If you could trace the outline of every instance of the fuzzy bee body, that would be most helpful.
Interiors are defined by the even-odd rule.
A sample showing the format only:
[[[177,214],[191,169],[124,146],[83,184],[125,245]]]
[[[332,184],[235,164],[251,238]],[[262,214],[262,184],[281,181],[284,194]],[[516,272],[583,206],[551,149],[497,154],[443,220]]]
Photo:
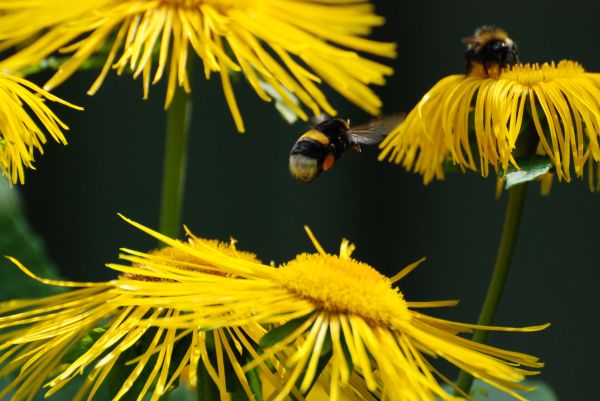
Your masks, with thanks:
[[[518,63],[518,49],[516,44],[508,35],[504,30],[491,26],[484,26],[477,29],[473,35],[463,40],[466,46],[465,54],[466,64],[466,74],[475,76],[496,78],[504,68]]]
[[[347,152],[361,152],[360,144],[375,144],[381,141],[399,119],[395,117],[391,119],[386,119],[387,123],[378,120],[362,126],[351,128],[349,122],[338,118],[324,120],[303,134],[295,143],[290,151],[289,164],[290,173],[296,180],[304,182],[313,182],[322,172],[327,171]]]

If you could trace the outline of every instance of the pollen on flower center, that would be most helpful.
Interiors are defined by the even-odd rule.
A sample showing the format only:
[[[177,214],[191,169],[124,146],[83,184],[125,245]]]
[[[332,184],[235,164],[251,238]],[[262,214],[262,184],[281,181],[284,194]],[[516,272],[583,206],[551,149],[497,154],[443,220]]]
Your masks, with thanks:
[[[545,62],[543,65],[535,64],[518,64],[506,69],[500,76],[500,79],[510,80],[526,86],[533,86],[542,82],[548,82],[557,79],[572,78],[585,73],[584,68],[576,62],[565,60],[556,64],[553,62],[549,64]]]
[[[394,320],[411,318],[402,295],[397,289],[393,289],[391,281],[368,265],[350,258],[344,258],[333,255],[311,254],[302,254],[278,269],[276,279],[285,288],[316,304],[327,311],[335,313],[356,314],[371,322],[388,324]]]
[[[162,265],[176,268],[186,270],[198,271],[218,275],[225,275],[211,269],[212,265],[181,248],[170,246],[162,248],[150,251],[148,255],[151,260]],[[226,243],[216,240],[205,239],[192,236],[185,244],[197,249],[203,249],[208,246],[215,251],[225,255],[231,257],[241,260],[253,262],[260,262],[254,253],[237,250],[233,239],[230,243]],[[173,280],[162,278],[157,278],[150,275],[140,274],[125,274],[124,276],[129,279],[144,281],[158,281],[169,282]],[[151,266],[135,262],[134,266],[143,270],[153,270]]]

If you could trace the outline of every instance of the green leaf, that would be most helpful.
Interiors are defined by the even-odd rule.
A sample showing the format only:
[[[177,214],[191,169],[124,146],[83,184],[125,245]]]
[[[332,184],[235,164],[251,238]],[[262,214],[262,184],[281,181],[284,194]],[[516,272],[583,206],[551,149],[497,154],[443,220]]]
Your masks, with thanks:
[[[220,394],[219,390],[217,386],[213,381],[203,363],[199,363],[197,370],[197,401],[212,401],[220,399]]]
[[[354,364],[348,347],[345,340],[341,341],[340,341],[344,355],[344,357],[348,366],[350,374],[352,374],[354,369]]]
[[[132,372],[136,364],[127,365],[127,362],[133,359],[137,356],[135,351],[130,348],[119,356],[118,360],[112,368],[106,379],[102,384],[99,393],[98,400],[112,400],[121,388],[126,379]],[[142,373],[120,400],[123,401],[136,401],[143,387],[150,369],[149,367],[153,367],[156,362],[156,357],[153,356],[145,367]]]
[[[231,401],[249,401],[249,398],[244,389],[233,367],[231,360],[227,357],[225,357],[224,360],[226,383],[226,388],[227,392],[231,394]]]
[[[102,327],[98,327],[93,329],[89,332],[77,343],[72,345],[65,355],[62,360],[63,363],[71,363],[75,362],[78,358],[88,351],[97,340],[106,332],[106,328]]]
[[[268,348],[287,338],[290,334],[299,328],[313,314],[307,314],[309,315],[294,319],[281,326],[274,328],[264,335],[259,342],[260,347],[264,348]],[[332,355],[332,340],[329,331],[326,336],[320,353],[316,371],[313,379],[308,389],[307,393],[308,393],[330,360]],[[304,370],[300,375],[296,383],[296,387],[300,387],[306,372],[306,366]]]
[[[118,360],[112,368],[106,379],[102,384],[98,393],[94,400],[110,400],[114,398],[132,372],[136,368],[136,364],[129,364],[130,361],[145,353],[149,345],[157,334],[157,328],[150,328],[133,346],[120,355]],[[107,330],[103,328],[95,328],[69,350],[63,362],[70,363],[87,351]],[[120,400],[124,401],[136,401],[158,359],[158,354],[154,353],[150,358],[130,389]],[[180,339],[174,346],[169,369],[169,377],[173,374],[185,356],[186,352],[190,348],[191,334]],[[179,400],[180,395],[190,390],[181,390],[174,394],[180,386],[178,378],[173,384],[173,389],[161,398],[161,401]],[[150,390],[142,400],[148,401],[151,397],[152,386]],[[189,398],[194,400],[194,394]],[[90,373],[86,370],[85,374]]]
[[[549,157],[536,155],[525,159],[517,159],[517,164],[519,165],[520,169],[510,166],[507,171],[504,177],[505,181],[505,189],[509,189],[514,186],[517,185],[534,180],[547,173],[554,167]]]
[[[298,119],[296,112],[292,109],[281,94],[271,85],[261,80],[260,83],[261,88],[270,96],[274,99],[275,103],[275,107],[282,117],[290,124],[295,123]],[[283,89],[284,93],[288,100],[292,102],[296,105],[299,105],[300,102],[294,94],[284,88]]]
[[[164,397],[159,401],[197,401],[196,395],[194,390],[186,383],[179,386],[165,397]]]
[[[292,320],[288,322],[281,326],[275,328],[271,330],[262,337],[259,342],[260,346],[265,349],[270,347],[274,345],[283,340],[302,325],[312,314],[308,314],[308,315],[298,318]]]
[[[52,56],[43,60],[36,64],[24,68],[19,72],[25,75],[29,75],[39,73],[45,71],[58,71],[63,64],[71,58],[71,56],[59,57]],[[102,68],[106,60],[106,54],[96,54],[84,61],[78,69],[79,70],[91,70],[93,69],[98,70]]]
[[[444,172],[449,173],[464,173],[464,169],[458,164],[456,164],[450,159],[446,159],[442,164],[442,168]]]
[[[259,376],[258,370],[255,368],[247,372],[247,377],[250,388],[255,397],[257,401],[263,401],[262,394],[262,383]],[[246,362],[250,362],[253,359],[249,358]]]
[[[72,54],[67,55],[50,56],[35,64],[22,68],[19,72],[25,76],[46,71],[58,71],[64,63],[73,58]],[[100,48],[89,57],[78,67],[78,71],[87,70],[100,70],[104,65],[114,42],[114,34],[112,40],[107,40],[102,44]],[[154,58],[159,53],[156,49],[153,53]]]
[[[223,358],[226,386],[226,390],[231,401],[249,401],[249,397],[244,388],[233,367],[232,361],[227,355]],[[202,361],[198,367],[197,373],[198,377],[198,385],[197,394],[198,400],[216,400],[220,399],[221,395],[218,388],[208,373]],[[246,373],[245,376],[251,391],[257,401],[262,401],[262,384],[257,369],[255,368]],[[217,364],[217,356],[214,338],[214,332],[206,332],[206,341],[208,358],[215,367]],[[252,361],[252,356],[245,350],[239,355],[234,347],[233,351],[238,364],[242,366]],[[234,340],[229,338],[228,342],[231,344]]]
[[[80,376],[75,378],[55,395],[49,398],[44,397],[44,393],[49,389],[43,389],[38,392],[31,401],[48,401],[53,399],[57,401],[66,400],[73,400],[80,387],[84,385],[84,377]],[[9,376],[0,378],[0,389],[3,389],[10,384],[12,380],[12,376]],[[1,398],[0,401],[13,401],[14,391]],[[93,401],[105,401],[101,398],[98,398]]]
[[[327,331],[323,344],[320,354],[322,356],[329,355],[332,353],[333,343],[332,345],[331,332]]]
[[[204,364],[200,360],[197,369],[197,401],[211,401],[220,399],[220,392],[218,387],[214,382]],[[216,356],[214,334],[211,330],[206,333],[205,342],[209,360],[216,361]]]
[[[499,390],[480,380],[476,379],[473,383],[471,395],[476,401],[514,401],[515,398]],[[541,381],[528,379],[521,383],[526,386],[532,386],[537,388],[532,391],[515,391],[520,395],[527,399],[529,401],[558,401],[558,397],[554,392],[549,385]],[[452,393],[453,390],[448,386],[444,386],[447,392]]]
[[[325,368],[329,362],[332,356],[332,342],[330,334],[328,333],[322,348],[316,370],[314,376],[305,394],[308,394]],[[302,382],[307,369],[308,365],[307,365],[301,374],[299,378],[296,383],[296,387],[300,388]]]
[[[5,300],[19,298],[32,298],[58,293],[61,289],[40,283],[28,277],[18,270],[19,269],[2,256],[11,256],[17,259],[30,270],[37,275],[46,278],[58,278],[57,270],[46,253],[43,242],[33,231],[29,225],[20,204],[17,187],[11,187],[5,177],[0,177],[0,300]]]
[[[227,385],[227,391],[231,393],[231,401],[249,401],[250,399],[233,368],[231,360],[227,358],[225,361],[225,366]],[[259,376],[258,369],[255,368],[245,373],[245,378],[256,401],[262,401],[262,383]],[[244,348],[241,355],[236,353],[237,363],[242,366],[253,361],[252,355]],[[230,343],[234,341],[234,339],[230,339]]]

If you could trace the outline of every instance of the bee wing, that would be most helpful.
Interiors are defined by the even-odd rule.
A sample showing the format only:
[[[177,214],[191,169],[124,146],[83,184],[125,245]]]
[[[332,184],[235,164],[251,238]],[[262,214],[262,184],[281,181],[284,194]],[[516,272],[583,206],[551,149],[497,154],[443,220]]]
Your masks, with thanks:
[[[372,145],[381,142],[386,135],[381,133],[374,130],[355,130],[353,129],[347,133],[352,142],[359,143],[357,144]]]
[[[370,145],[378,143],[403,121],[405,118],[405,113],[393,113],[395,114],[374,119],[365,124],[360,125],[352,128],[348,131],[348,136],[355,142],[361,144]]]

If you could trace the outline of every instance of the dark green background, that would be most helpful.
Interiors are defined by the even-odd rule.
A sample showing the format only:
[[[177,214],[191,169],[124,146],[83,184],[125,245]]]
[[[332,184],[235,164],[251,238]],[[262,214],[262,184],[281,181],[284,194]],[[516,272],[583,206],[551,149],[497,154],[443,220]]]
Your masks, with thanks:
[[[235,91],[248,129],[244,136],[236,133],[217,78],[198,81],[194,88],[194,103],[184,221],[196,234],[227,240],[230,235],[238,239],[240,248],[254,251],[266,261],[284,262],[298,252],[313,250],[301,226],[308,223],[327,250],[335,252],[343,236],[357,243],[356,257],[389,274],[425,255],[429,260],[400,284],[409,300],[462,299],[457,309],[429,312],[461,321],[475,322],[493,265],[505,200],[494,200],[494,179],[483,179],[475,175],[455,175],[424,188],[421,178],[393,165],[377,162],[375,149],[344,158],[334,169],[309,186],[293,182],[286,168],[289,149],[307,124],[288,126],[268,104],[261,102],[242,81]],[[56,92],[87,109],[82,113],[54,107],[71,126],[68,148],[50,144],[21,189],[32,224],[45,240],[48,251],[67,277],[74,279],[107,279],[115,276],[102,265],[116,260],[119,246],[144,250],[154,247],[154,241],[121,221],[116,211],[154,228],[158,222],[164,119],[162,109],[164,86],[154,87],[149,101],[141,101],[141,83],[113,74],[94,98],[83,95],[96,73],[86,72],[72,78]],[[590,193],[585,182],[578,181],[555,185],[549,198],[540,198],[538,184],[531,186],[510,280],[497,322],[503,325],[524,325],[551,322],[552,326],[541,334],[495,334],[492,343],[540,356],[547,362],[542,379],[550,383],[563,401],[598,399],[600,305],[598,247],[600,196]],[[578,59],[589,71],[600,71],[600,6],[596,1],[396,2],[376,1],[378,13],[388,16],[387,26],[374,32],[379,39],[399,42],[399,57],[391,62],[397,71],[386,87],[378,90],[384,101],[386,113],[410,109],[437,80],[450,73],[460,73],[464,66],[461,39],[483,23],[504,27],[519,44],[523,61]],[[342,115],[357,123],[368,117],[333,93],[330,98]]]

